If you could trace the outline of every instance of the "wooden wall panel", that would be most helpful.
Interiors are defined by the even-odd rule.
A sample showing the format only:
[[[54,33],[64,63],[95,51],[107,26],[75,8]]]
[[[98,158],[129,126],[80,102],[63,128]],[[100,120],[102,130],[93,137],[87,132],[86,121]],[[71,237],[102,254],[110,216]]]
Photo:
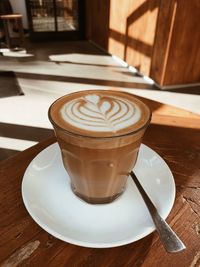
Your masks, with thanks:
[[[128,38],[126,51],[125,58],[129,65],[132,65],[138,69],[142,73],[148,76],[150,75],[151,59],[155,35],[156,26],[158,11],[158,7],[159,1],[155,0],[151,0],[149,1],[144,1],[131,13],[127,19],[127,38]]]
[[[183,84],[200,82],[200,25],[199,21],[200,17],[200,0],[194,0],[187,1],[181,0],[102,0],[86,0],[87,6],[86,18],[88,19],[88,38],[96,43],[110,53],[116,55],[127,62],[130,65],[135,67],[142,73],[149,76],[162,86]]]
[[[108,39],[108,51],[112,54],[116,55],[122,59],[124,60],[125,49],[126,41],[126,21],[127,17],[130,12],[129,7],[130,9],[130,0],[123,1],[123,3],[119,0],[111,0],[110,3],[110,15]]]
[[[110,14],[109,35],[109,39],[108,50],[111,54],[115,54],[124,60],[130,65],[134,66],[143,73],[147,75],[150,75],[151,58],[153,50],[153,46],[154,42],[158,10],[160,0],[148,0],[150,1],[142,0],[128,0],[124,1],[116,0],[111,0],[110,5]]]
[[[163,85],[180,84],[195,83],[200,82],[200,1],[198,0],[182,1],[184,0],[177,0],[176,14],[174,23],[169,52],[165,73],[164,78]]]
[[[110,5],[110,0],[86,0],[86,35],[89,40],[91,40],[101,47],[107,51],[108,49],[108,39],[109,25]]]
[[[154,42],[154,47],[152,56],[151,65],[150,75],[159,85],[163,85],[164,83],[164,79],[166,70],[166,66],[168,58],[169,51],[171,40],[172,33],[173,29],[173,25],[175,17],[176,5],[176,0],[169,0],[165,1],[161,0],[159,8],[159,11],[157,21],[157,25],[156,34]]]
[[[162,86],[182,84],[195,83],[200,82],[200,68],[199,64],[200,60],[200,25],[199,21],[200,17],[200,1],[198,0],[185,1],[179,0],[170,0],[166,1],[162,0],[159,9],[158,24],[154,46],[154,50],[152,58],[151,70],[150,75],[158,84]]]

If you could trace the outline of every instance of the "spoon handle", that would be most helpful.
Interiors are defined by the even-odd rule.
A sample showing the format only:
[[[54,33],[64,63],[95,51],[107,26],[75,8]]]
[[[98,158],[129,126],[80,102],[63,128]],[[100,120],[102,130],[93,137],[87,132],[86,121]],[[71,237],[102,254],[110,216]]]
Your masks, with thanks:
[[[150,213],[156,228],[161,240],[161,241],[167,252],[176,253],[174,252],[179,252],[185,249],[186,248],[182,241],[180,239],[176,234],[170,227],[166,222],[166,221],[162,219],[153,203],[143,188],[135,174],[134,174],[132,170],[130,174],[138,189]]]

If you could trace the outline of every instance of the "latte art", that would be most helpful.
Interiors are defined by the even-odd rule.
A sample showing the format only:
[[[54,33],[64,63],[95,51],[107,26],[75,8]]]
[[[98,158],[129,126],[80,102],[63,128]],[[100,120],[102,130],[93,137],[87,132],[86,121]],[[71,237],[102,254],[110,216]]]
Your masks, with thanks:
[[[74,99],[64,104],[60,111],[63,120],[75,127],[85,130],[100,132],[115,132],[130,126],[134,124],[140,120],[141,116],[141,112],[139,108],[136,104],[132,102],[127,99],[116,97],[94,94],[90,94],[88,95]]]

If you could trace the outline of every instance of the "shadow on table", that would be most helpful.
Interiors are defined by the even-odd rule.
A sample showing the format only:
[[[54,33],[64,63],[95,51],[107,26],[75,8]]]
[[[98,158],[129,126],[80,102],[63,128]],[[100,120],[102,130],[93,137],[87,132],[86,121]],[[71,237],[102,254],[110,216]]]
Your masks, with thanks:
[[[24,95],[24,94],[18,82],[15,72],[11,71],[0,71],[0,85],[1,83],[0,90],[0,98],[8,97],[13,96],[17,96]]]
[[[39,142],[51,137],[55,135],[52,129],[48,129],[39,127],[28,126],[22,125],[13,124],[0,122],[0,137],[6,138],[1,140],[0,151],[0,160],[4,160],[20,152],[19,148],[18,148],[12,143],[12,139],[14,141],[17,139],[20,144],[26,143],[28,141]]]
[[[176,185],[179,190],[184,187],[193,187],[199,185],[199,181],[200,169],[199,170],[200,162],[200,145],[200,138],[199,129],[188,128],[184,127],[178,127],[165,125],[151,124],[147,130],[145,134],[143,142],[157,152],[166,162],[170,168],[174,176],[175,181]]]

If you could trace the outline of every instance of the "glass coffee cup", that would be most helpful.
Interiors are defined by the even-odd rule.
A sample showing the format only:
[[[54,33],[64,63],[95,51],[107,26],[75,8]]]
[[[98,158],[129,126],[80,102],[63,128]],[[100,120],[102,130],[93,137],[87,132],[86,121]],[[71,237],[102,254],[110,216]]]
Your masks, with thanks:
[[[143,135],[151,120],[151,113],[148,107],[141,101],[130,94],[113,90],[90,90],[88,91],[82,91],[66,95],[60,98],[53,103],[49,109],[49,118],[54,128],[55,133],[62,155],[63,164],[70,178],[72,190],[78,197],[87,202],[93,204],[99,204],[110,203],[118,197],[124,192],[129,174],[135,165],[140,145],[141,145]]]

